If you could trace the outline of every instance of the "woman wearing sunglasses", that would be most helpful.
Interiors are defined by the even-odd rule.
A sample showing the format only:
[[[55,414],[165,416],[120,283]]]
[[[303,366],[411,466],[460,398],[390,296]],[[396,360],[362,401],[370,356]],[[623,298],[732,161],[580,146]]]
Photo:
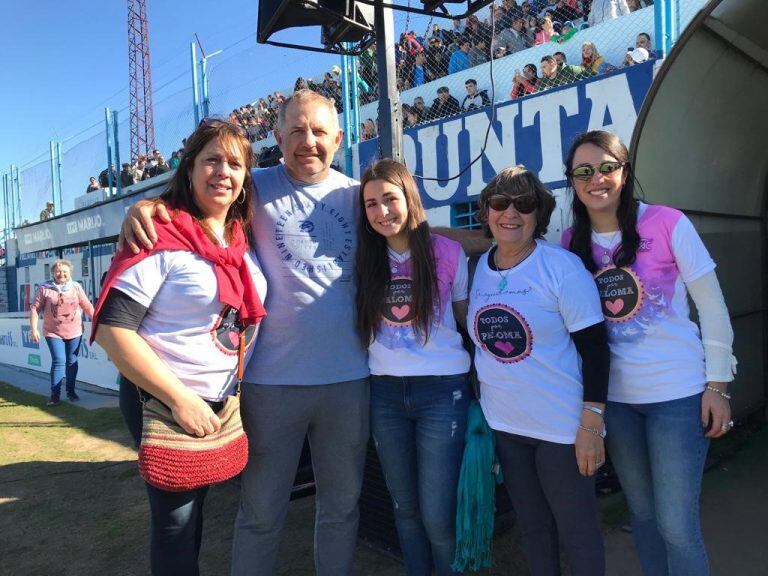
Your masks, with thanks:
[[[497,242],[479,261],[471,288],[469,311],[470,333],[476,345],[475,363],[481,387],[481,407],[496,438],[497,453],[503,470],[505,485],[515,508],[521,532],[522,545],[532,576],[560,574],[558,535],[564,542],[573,576],[604,575],[604,550],[595,494],[594,475],[604,461],[602,416],[608,379],[608,349],[600,303],[594,282],[577,257],[542,239],[556,204],[552,195],[532,172],[519,165],[501,171],[480,193],[478,217]]]
[[[610,385],[606,415],[608,449],[629,504],[634,538],[645,576],[709,574],[708,561],[700,527],[699,504],[701,481],[709,439],[725,435],[732,426],[727,385],[733,379],[731,347],[733,336],[728,313],[714,270],[715,265],[689,220],[677,209],[640,202],[633,196],[634,184],[627,149],[617,136],[600,130],[582,134],[572,145],[566,160],[566,174],[573,191],[573,227],[564,233],[562,243],[578,256],[595,277],[607,325],[611,354]],[[688,293],[698,308],[702,334],[689,318]]]
[[[54,262],[51,271],[52,281],[43,284],[38,288],[33,302],[30,306],[30,336],[33,342],[40,342],[40,333],[38,329],[39,313],[43,313],[43,333],[51,355],[51,392],[47,405],[51,406],[60,404],[61,386],[64,381],[68,401],[75,402],[79,400],[75,388],[78,370],[78,357],[83,333],[82,314],[83,309],[89,317],[93,316],[94,308],[79,283],[71,279],[72,263],[68,260],[59,259]]]
[[[455,552],[456,494],[463,452],[469,399],[468,384],[469,356],[456,329],[456,320],[465,326],[467,306],[467,259],[458,243],[430,233],[415,181],[403,165],[385,158],[368,167],[360,183],[360,225],[357,255],[357,301],[358,325],[363,345],[368,348],[371,377],[371,430],[394,505],[395,521],[408,576],[429,576],[431,556],[438,576],[456,574],[451,568]]]

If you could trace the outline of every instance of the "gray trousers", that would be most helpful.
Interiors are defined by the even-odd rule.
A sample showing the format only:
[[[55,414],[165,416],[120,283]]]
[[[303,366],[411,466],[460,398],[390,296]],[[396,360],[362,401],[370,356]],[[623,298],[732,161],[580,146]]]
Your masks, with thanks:
[[[249,462],[242,475],[242,489],[233,542],[232,576],[272,576],[275,572],[281,533],[288,509],[290,494],[305,436],[309,438],[316,488],[315,551],[315,568],[318,576],[345,576],[351,574],[359,520],[358,503],[369,431],[369,380],[365,379],[313,386],[289,386],[244,384],[242,396],[242,418],[249,441]]]

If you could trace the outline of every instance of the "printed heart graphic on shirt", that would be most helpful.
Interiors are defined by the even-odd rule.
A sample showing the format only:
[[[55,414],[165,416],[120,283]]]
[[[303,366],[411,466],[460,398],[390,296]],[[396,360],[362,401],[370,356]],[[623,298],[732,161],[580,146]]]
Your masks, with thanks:
[[[407,317],[410,311],[410,306],[406,304],[401,306],[392,306],[391,311],[392,315],[399,320],[402,320]]]
[[[493,342],[494,347],[501,351],[506,355],[510,355],[514,349],[514,345],[512,343],[500,341]]]
[[[624,299],[619,298],[613,301],[605,300],[605,306],[612,314],[616,315],[623,309],[624,305]]]

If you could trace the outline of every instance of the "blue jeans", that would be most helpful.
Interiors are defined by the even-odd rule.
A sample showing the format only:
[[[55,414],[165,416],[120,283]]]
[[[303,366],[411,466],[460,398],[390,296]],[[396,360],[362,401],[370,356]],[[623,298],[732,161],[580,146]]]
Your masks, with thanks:
[[[388,487],[393,501],[396,526],[408,576],[430,576],[432,559],[438,576],[457,574],[450,568],[455,552],[456,495],[463,453],[469,403],[469,384],[466,374],[450,376],[427,376],[407,377],[371,376],[371,430]]]
[[[82,336],[79,336],[74,338],[66,340],[55,337],[46,337],[45,339],[50,351],[52,361],[51,368],[51,395],[56,398],[60,397],[62,381],[66,381],[66,391],[67,395],[72,395],[75,391],[75,386],[78,369],[78,357]]]
[[[701,530],[699,501],[703,471],[709,442],[701,422],[701,393],[687,398],[648,404],[629,404],[609,402],[606,411],[607,447],[629,505],[634,540],[645,576],[706,576],[709,572],[709,564]]]
[[[199,489],[180,492],[169,492],[146,484],[151,515],[150,552],[151,572],[153,576],[199,576],[198,558],[201,545],[203,522],[203,506],[208,486]],[[142,431],[142,404],[137,387],[121,376],[119,401],[122,414],[137,447],[140,443]]]

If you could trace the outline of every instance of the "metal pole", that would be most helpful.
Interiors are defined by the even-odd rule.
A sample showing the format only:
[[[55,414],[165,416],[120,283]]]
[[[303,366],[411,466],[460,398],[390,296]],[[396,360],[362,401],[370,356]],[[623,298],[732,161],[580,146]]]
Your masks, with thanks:
[[[112,111],[112,117],[113,139],[115,150],[114,156],[117,175],[117,180],[116,184],[117,190],[117,195],[120,195],[122,190],[121,183],[120,172],[122,167],[121,166],[119,150],[118,127],[118,111]]]
[[[379,89],[379,105],[378,109],[379,127],[379,147],[382,157],[388,157],[403,163],[403,144],[401,110],[396,82],[394,26],[393,13],[390,8],[385,8],[378,3],[375,7],[375,27]],[[383,1],[388,4],[388,0]]]
[[[196,47],[193,41],[190,46],[191,52],[191,60],[193,97],[194,125],[193,129],[196,129],[200,122],[200,102],[198,88],[197,60],[196,55]]]
[[[349,56],[348,61],[351,67],[350,72],[352,93],[351,120],[353,127],[354,142],[359,143],[360,141],[360,134],[359,127],[360,123],[359,106],[359,93],[358,80],[359,82],[356,56]]]
[[[665,5],[667,0],[657,0],[654,3],[654,23],[655,45],[655,50],[660,58],[666,57],[666,50],[665,52],[667,27],[666,22],[666,10]]]
[[[110,193],[113,186],[111,166],[113,162],[111,143],[111,128],[110,124],[111,118],[111,114],[108,106],[105,110],[105,131],[106,139],[107,161],[107,177],[109,192]]]
[[[200,96],[201,108],[201,118],[207,118],[209,115],[207,97],[207,57],[203,56],[200,60],[200,90],[201,98]]]
[[[55,207],[57,214],[63,214],[63,199],[62,176],[62,144],[60,141],[56,143],[57,165],[58,188],[59,190],[59,205]]]
[[[9,220],[8,192],[8,175],[4,173],[3,178],[3,209],[4,223],[3,221],[4,237],[7,239],[10,233]]]
[[[16,195],[16,208],[17,216],[19,224],[23,223],[22,222],[21,197],[21,187],[20,182],[19,169],[17,166],[13,166],[13,170],[15,171]]]
[[[674,28],[673,19],[673,9],[672,0],[664,0],[664,5],[665,37],[664,35],[665,43],[665,57],[668,56],[672,46],[672,37]]]
[[[352,177],[352,136],[350,126],[351,113],[350,104],[351,99],[349,89],[348,56],[341,54],[341,88],[343,116],[344,147],[345,151],[345,174]]]
[[[54,208],[56,206],[57,188],[57,184],[55,170],[56,172],[55,149],[55,142],[50,140],[50,153],[51,173],[52,195],[51,200],[54,204]]]

